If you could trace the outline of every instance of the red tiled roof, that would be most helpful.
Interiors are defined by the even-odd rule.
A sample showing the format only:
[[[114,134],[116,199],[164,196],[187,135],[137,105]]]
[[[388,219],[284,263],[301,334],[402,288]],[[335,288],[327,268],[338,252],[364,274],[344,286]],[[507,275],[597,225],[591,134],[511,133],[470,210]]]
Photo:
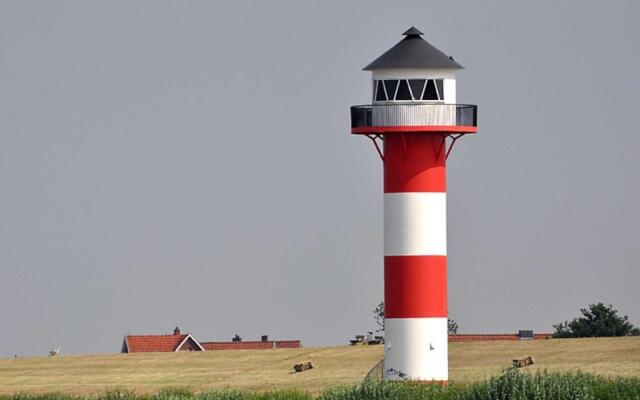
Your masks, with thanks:
[[[201,344],[205,350],[248,350],[269,349],[273,349],[273,342],[271,341],[261,342],[263,341],[244,341],[242,342],[202,342]]]
[[[125,337],[129,354],[130,353],[141,352],[174,352],[179,345],[183,342],[188,335],[186,333],[181,335],[129,335]]]
[[[208,351],[215,350],[256,350],[261,349],[284,348],[300,348],[301,344],[300,340],[278,340],[274,341],[253,341],[231,342],[202,342],[200,343],[204,349]]]
[[[276,347],[277,348],[301,348],[301,341],[299,340],[277,340],[279,341],[275,341]]]
[[[513,341],[520,340],[520,336],[517,334],[451,334],[447,337],[449,342],[474,342],[497,341]],[[550,333],[539,333],[534,335],[533,340],[541,340],[550,339],[553,335]]]

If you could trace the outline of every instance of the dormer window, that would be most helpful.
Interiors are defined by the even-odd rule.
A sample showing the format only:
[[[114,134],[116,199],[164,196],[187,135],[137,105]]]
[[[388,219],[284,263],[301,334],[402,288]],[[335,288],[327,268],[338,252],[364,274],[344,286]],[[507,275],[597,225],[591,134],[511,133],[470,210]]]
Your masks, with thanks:
[[[373,80],[373,86],[374,90],[373,97],[375,102],[388,101],[444,101],[443,79],[386,79],[384,80]]]

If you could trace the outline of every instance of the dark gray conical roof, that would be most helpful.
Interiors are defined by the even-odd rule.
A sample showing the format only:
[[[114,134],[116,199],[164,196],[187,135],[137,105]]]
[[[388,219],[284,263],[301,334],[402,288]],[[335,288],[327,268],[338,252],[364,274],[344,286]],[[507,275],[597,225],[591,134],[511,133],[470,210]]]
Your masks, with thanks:
[[[419,36],[424,35],[417,28],[412,27],[402,34],[406,37],[368,65],[363,69],[369,71],[382,69],[397,68],[440,68],[461,69],[465,68],[451,58]]]

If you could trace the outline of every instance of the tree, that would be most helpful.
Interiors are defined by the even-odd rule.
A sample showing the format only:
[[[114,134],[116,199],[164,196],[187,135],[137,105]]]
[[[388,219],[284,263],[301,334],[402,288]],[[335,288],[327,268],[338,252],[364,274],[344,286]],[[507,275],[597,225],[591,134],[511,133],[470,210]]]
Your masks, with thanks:
[[[622,336],[635,336],[640,335],[640,330],[632,325],[628,320],[627,316],[619,316],[617,310],[611,305],[606,305],[602,303],[596,304],[590,304],[587,309],[580,309],[582,316],[574,319],[570,322],[566,321],[553,325],[555,331],[552,337],[559,338],[605,337]]]
[[[384,322],[385,318],[384,317],[384,313],[385,307],[384,302],[380,302],[373,310],[374,319],[379,328],[375,332],[384,332],[385,325]],[[448,319],[447,323],[448,329],[448,334],[456,334],[459,327],[456,321],[452,320],[453,319]]]
[[[457,322],[451,319],[448,319],[447,323],[448,327],[448,334],[457,334],[458,329],[458,325]]]
[[[377,332],[384,332],[384,326],[385,328],[384,319],[384,302],[380,302],[373,311],[375,321],[379,328],[375,331]]]

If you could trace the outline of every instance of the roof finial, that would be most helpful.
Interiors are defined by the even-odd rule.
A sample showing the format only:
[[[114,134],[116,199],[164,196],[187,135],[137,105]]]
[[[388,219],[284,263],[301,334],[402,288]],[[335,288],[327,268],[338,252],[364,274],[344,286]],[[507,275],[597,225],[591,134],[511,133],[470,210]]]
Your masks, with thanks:
[[[402,34],[408,37],[415,37],[423,35],[423,33],[414,26],[413,26],[410,28]]]

